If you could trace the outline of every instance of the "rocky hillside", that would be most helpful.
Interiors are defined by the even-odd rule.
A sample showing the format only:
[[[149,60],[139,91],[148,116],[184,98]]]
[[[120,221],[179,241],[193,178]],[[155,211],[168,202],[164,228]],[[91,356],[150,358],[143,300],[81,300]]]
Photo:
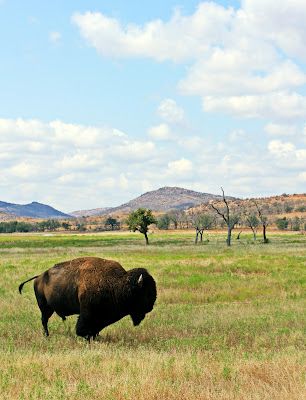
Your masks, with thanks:
[[[5,214],[10,220],[14,217],[19,217],[40,218],[44,219],[55,218],[67,218],[71,217],[70,215],[63,213],[48,205],[42,204],[37,202],[33,202],[29,204],[22,205],[18,204],[4,202],[0,201],[0,213],[3,221]]]
[[[142,195],[128,202],[117,207],[91,210],[84,210],[70,213],[75,216],[86,216],[103,215],[115,213],[119,214],[123,213],[127,213],[140,207],[149,208],[154,211],[158,211],[181,210],[190,208],[200,204],[209,202],[211,200],[217,200],[221,199],[221,196],[207,193],[203,193],[178,187],[162,187],[162,188],[142,194]]]
[[[229,201],[229,204],[232,214],[239,214],[243,215],[247,212],[257,215],[257,212],[255,202],[266,217],[272,221],[278,218],[283,218],[292,219],[298,217],[306,220],[306,194],[283,194],[275,196],[258,198],[242,199],[236,199]],[[215,213],[209,204],[205,203],[194,207],[188,210],[188,214],[209,213]],[[213,202],[216,207],[223,212],[225,209],[223,200]]]

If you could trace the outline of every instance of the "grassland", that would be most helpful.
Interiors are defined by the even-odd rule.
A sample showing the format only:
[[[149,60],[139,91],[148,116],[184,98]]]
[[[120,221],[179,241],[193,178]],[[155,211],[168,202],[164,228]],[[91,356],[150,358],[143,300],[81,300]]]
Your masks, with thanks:
[[[210,234],[209,241],[197,246],[193,245],[193,233],[155,233],[150,237],[151,245],[145,248],[142,235],[124,233],[93,235],[0,235],[0,398],[6,400],[27,400],[140,399],[195,399],[199,400],[252,399],[299,400],[306,397],[306,236],[298,234],[272,234],[268,245],[253,242],[250,235],[245,235],[230,248],[226,248],[223,233]],[[89,344],[74,334],[75,317],[69,317],[65,323],[54,315],[49,322],[50,338],[43,337],[39,311],[35,299],[31,282],[26,286],[21,297],[17,289],[20,282],[48,268],[57,262],[84,255],[92,255],[118,260],[126,268],[147,267],[158,283],[158,299],[154,311],[135,329],[128,317],[102,331],[98,340]]]

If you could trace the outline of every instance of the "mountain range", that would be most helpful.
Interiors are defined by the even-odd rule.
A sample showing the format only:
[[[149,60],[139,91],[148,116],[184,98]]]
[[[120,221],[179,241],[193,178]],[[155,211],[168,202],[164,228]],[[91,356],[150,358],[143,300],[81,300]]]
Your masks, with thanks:
[[[85,210],[74,211],[68,214],[59,211],[50,206],[36,202],[23,205],[0,201],[0,216],[2,220],[9,218],[19,217],[38,218],[44,219],[53,218],[66,218],[88,216],[100,216],[110,214],[126,214],[140,207],[149,208],[154,211],[160,211],[181,210],[196,206],[214,200],[219,200],[223,198],[219,195],[216,195],[207,193],[203,193],[192,190],[176,187],[163,187],[155,190],[147,192],[128,202],[115,207],[108,207]]]

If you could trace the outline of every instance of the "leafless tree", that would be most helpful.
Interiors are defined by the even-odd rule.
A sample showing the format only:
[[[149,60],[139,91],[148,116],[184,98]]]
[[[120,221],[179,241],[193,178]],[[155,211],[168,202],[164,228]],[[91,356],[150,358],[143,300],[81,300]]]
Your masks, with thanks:
[[[255,200],[253,200],[253,202],[256,208],[261,224],[263,228],[263,237],[264,243],[268,243],[269,241],[266,236],[266,230],[269,223],[268,218],[267,216],[263,214],[262,209],[260,208]]]
[[[240,240],[240,236],[242,232],[243,231],[239,231],[239,232],[236,238],[238,240]]]
[[[223,201],[225,205],[225,211],[221,211],[215,206],[211,202],[211,206],[219,216],[221,216],[227,226],[228,235],[227,236],[227,245],[230,246],[231,244],[231,235],[232,231],[239,220],[239,216],[237,214],[231,215],[230,214],[230,210],[228,202],[225,196],[223,188],[221,187],[223,199]]]

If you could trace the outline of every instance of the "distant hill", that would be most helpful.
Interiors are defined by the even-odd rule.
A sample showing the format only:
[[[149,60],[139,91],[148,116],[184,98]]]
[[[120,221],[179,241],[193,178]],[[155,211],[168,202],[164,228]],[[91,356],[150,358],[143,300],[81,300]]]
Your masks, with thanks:
[[[110,207],[107,207],[103,208],[99,208],[87,210],[82,210],[69,212],[71,213],[69,214],[75,217],[87,217],[106,214],[112,210],[112,208]]]
[[[184,210],[212,200],[219,200],[223,198],[219,195],[216,195],[207,193],[203,193],[187,189],[176,187],[163,187],[155,190],[147,192],[132,200],[119,206],[111,208],[99,208],[92,210],[83,210],[71,213],[71,215],[78,216],[89,216],[102,215],[116,213],[127,213],[140,207],[149,208],[154,211]]]
[[[57,210],[50,206],[36,202],[31,202],[33,203],[23,205],[11,203],[0,201],[0,213],[2,216],[7,215],[11,218],[15,216],[18,217],[41,218],[43,219],[54,218],[67,218],[71,217],[71,216],[62,212]]]

